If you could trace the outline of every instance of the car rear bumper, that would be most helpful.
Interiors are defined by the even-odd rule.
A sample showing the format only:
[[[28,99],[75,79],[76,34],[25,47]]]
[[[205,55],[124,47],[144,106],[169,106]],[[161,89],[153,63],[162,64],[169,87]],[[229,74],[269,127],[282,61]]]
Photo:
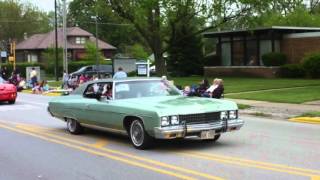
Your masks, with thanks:
[[[238,130],[244,125],[244,121],[240,119],[236,119],[234,120],[222,121],[215,123],[196,124],[186,125],[182,125],[166,127],[155,127],[154,130],[154,134],[155,138],[160,139],[167,139],[182,138],[190,136],[200,136],[201,131],[205,131],[214,130],[215,134],[220,134],[226,132],[237,130]]]
[[[16,99],[17,95],[17,93],[15,92],[9,92],[11,93],[0,94],[0,101],[11,101]]]

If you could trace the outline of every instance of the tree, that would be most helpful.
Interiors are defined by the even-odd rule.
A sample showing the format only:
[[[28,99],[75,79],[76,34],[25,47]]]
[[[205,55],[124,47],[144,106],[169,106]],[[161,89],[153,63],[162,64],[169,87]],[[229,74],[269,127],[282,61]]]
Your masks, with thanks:
[[[145,47],[145,44],[140,35],[134,28],[127,20],[120,17],[114,12],[112,10],[104,0],[99,0],[95,1],[89,0],[74,0],[69,4],[68,19],[69,26],[78,26],[94,34],[96,29],[92,17],[98,15],[98,37],[103,40],[117,47],[118,51],[122,52],[127,53],[127,47],[135,44],[139,44]],[[78,10],[81,9],[81,11]]]
[[[202,24],[202,20],[198,18],[190,18],[189,14],[194,14],[194,9],[191,4],[181,2],[176,6],[175,15],[170,18],[168,22],[172,28],[168,28],[171,30],[170,35],[170,39],[168,42],[168,52],[169,56],[167,62],[169,72],[171,72],[171,75],[182,76],[186,76],[196,74],[202,74],[203,63],[202,60],[203,59],[202,48],[201,35],[191,35],[189,34],[195,32],[200,28],[198,26]],[[181,19],[178,22],[177,19]]]
[[[89,42],[86,42],[85,46],[85,50],[86,54],[84,58],[86,60],[95,62],[96,60],[96,54],[97,48],[95,44],[96,43],[91,42],[87,41]],[[100,50],[98,50],[98,57],[99,61],[103,61],[104,60],[104,56],[102,54]]]
[[[32,5],[28,4],[22,4],[15,0],[5,0],[0,2],[0,30],[1,28],[0,35],[1,39],[8,41],[9,39],[14,40],[20,40],[24,37],[24,33],[31,34],[38,33],[47,32],[53,28],[50,25],[50,20],[48,14],[40,11]]]
[[[157,75],[162,75],[166,74],[166,69],[165,62],[163,58],[163,53],[167,51],[169,47],[164,43],[171,38],[165,32],[172,32],[171,28],[175,28],[174,24],[178,24],[183,18],[174,18],[173,26],[168,23],[168,19],[176,15],[176,10],[180,3],[191,4],[194,10],[186,18],[192,19],[196,17],[201,17],[207,20],[202,23],[201,29],[195,29],[196,31],[188,33],[185,37],[175,40],[175,42],[179,42],[186,38],[200,34],[208,30],[214,29],[218,27],[222,24],[230,20],[243,15],[250,7],[248,2],[260,2],[257,0],[244,1],[238,0],[222,0],[218,1],[198,0],[185,0],[184,1],[168,0],[107,0],[108,3],[115,12],[121,17],[129,21],[137,30],[144,39],[154,54]]]
[[[148,58],[149,54],[145,51],[144,47],[137,43],[129,47],[129,52],[130,56],[137,59],[146,60]]]

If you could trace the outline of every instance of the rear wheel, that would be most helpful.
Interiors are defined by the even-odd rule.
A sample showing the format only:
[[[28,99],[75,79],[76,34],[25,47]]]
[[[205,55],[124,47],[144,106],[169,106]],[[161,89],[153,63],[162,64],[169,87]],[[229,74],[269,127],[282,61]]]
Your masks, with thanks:
[[[134,119],[130,125],[129,133],[130,139],[134,147],[138,149],[146,149],[151,147],[153,140],[153,138],[148,135],[144,128],[144,126],[141,120],[136,119],[135,121]]]
[[[15,100],[11,100],[7,102],[10,104],[14,104],[15,102]]]
[[[68,131],[72,134],[79,134],[83,133],[83,128],[80,124],[80,123],[73,119],[69,118],[67,120],[67,127]]]

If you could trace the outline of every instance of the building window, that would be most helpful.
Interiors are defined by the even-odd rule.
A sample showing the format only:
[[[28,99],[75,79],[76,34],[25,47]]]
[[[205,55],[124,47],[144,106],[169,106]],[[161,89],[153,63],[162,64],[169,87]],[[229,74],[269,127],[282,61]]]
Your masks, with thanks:
[[[86,40],[86,38],[84,37],[76,37],[76,44],[85,44]]]
[[[27,59],[29,63],[34,63],[38,62],[38,58],[37,54],[31,53],[30,52],[27,56]]]

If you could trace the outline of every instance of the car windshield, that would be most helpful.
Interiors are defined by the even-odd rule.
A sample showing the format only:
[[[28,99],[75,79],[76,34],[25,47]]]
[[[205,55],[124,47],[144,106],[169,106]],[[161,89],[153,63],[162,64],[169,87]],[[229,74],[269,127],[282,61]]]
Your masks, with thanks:
[[[170,84],[169,81],[161,80],[145,80],[143,81],[133,81],[117,82],[115,85],[115,99],[126,99],[130,98],[149,97],[164,96],[181,95],[180,91],[173,85]]]

